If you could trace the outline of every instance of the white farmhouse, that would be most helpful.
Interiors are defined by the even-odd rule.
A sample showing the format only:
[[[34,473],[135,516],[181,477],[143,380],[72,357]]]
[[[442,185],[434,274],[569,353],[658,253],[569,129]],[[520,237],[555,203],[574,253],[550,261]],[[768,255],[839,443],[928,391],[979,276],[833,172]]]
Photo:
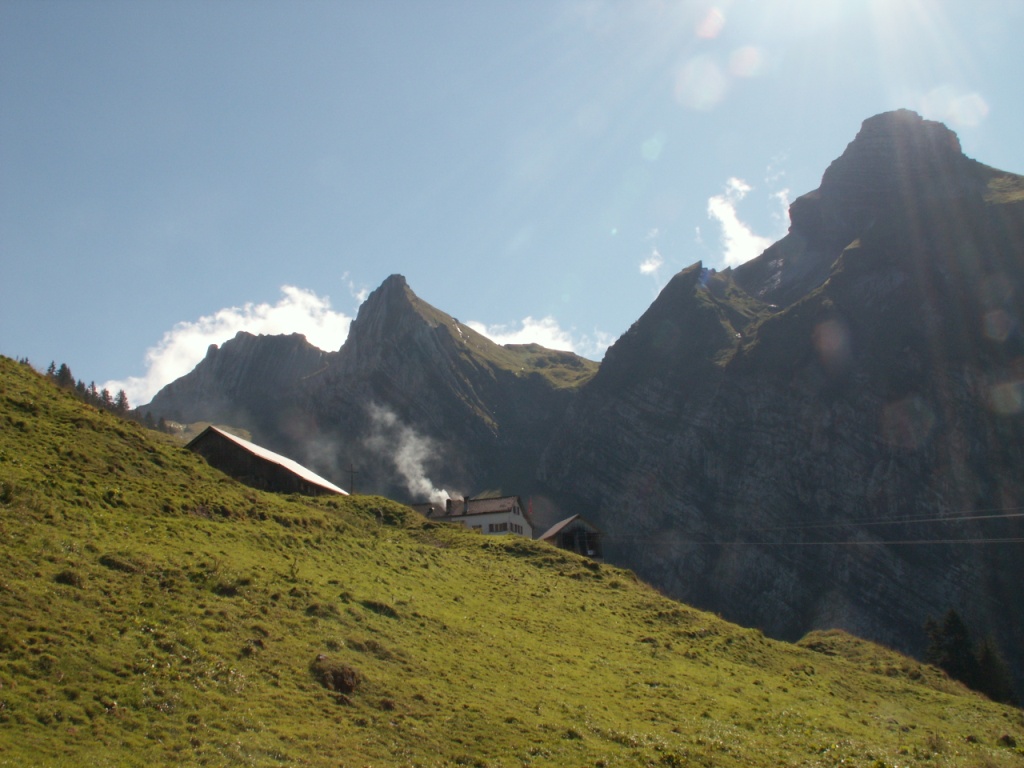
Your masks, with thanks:
[[[532,539],[534,535],[533,524],[527,509],[523,507],[522,500],[517,496],[503,496],[505,497],[482,498],[448,499],[443,508],[439,505],[427,504],[419,504],[412,507],[432,520],[460,523],[466,527],[484,534],[495,535],[515,534]]]

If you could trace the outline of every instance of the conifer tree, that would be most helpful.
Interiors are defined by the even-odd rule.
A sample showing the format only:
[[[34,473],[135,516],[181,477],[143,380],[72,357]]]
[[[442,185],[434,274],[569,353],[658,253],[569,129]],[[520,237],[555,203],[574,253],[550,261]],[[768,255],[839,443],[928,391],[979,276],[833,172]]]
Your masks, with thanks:
[[[123,416],[127,414],[130,409],[128,398],[126,392],[122,389],[120,389],[115,397],[113,406],[116,413]]]
[[[75,385],[75,380],[70,369],[66,363],[62,363],[59,367],[56,374],[55,380],[58,386],[67,389],[72,389]]]
[[[978,663],[973,651],[969,630],[959,614],[951,608],[939,623],[929,618],[925,626],[929,639],[929,644],[925,654],[926,661],[946,671],[948,675],[973,689],[977,689],[979,677]]]
[[[1009,667],[1001,656],[995,643],[991,638],[986,637],[980,644],[977,651],[978,681],[978,690],[996,702],[1014,704],[1014,694],[1010,679]]]

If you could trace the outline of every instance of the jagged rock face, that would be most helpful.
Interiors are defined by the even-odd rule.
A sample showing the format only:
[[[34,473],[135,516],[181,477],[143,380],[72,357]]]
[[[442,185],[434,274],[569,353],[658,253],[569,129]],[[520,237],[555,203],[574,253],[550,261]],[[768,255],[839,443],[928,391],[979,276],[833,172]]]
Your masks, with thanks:
[[[257,442],[297,460],[344,487],[420,502],[439,490],[467,492],[506,487],[522,494],[530,489],[541,450],[572,397],[575,383],[591,376],[597,365],[573,354],[545,349],[536,345],[498,345],[418,298],[399,274],[389,277],[363,304],[340,351],[328,354],[308,344],[302,336],[253,336],[242,332],[218,349],[215,345],[193,372],[164,388],[144,410],[185,422],[207,421],[247,428]]]
[[[957,200],[981,200],[992,171],[962,155],[957,135],[938,122],[926,121],[912,111],[898,110],[866,119],[856,137],[825,172],[819,188],[796,199],[790,207],[791,232],[759,257],[735,269],[735,281],[751,295],[782,306],[794,302],[822,283],[844,248],[876,224],[900,217],[924,230]]]
[[[541,473],[550,490],[589,516],[607,533],[606,552],[670,594],[781,637],[795,638],[814,628],[840,627],[907,651],[922,652],[924,621],[953,607],[969,616],[978,632],[997,637],[1020,682],[1024,676],[1024,607],[1017,593],[1024,574],[1020,544],[966,543],[970,540],[1020,538],[1024,529],[1016,518],[962,521],[987,510],[1020,510],[1024,493],[1024,179],[990,170],[959,155],[958,144],[947,129],[900,114],[872,119],[823,179],[814,216],[794,212],[791,234],[748,267],[710,276],[695,266],[677,276],[637,324],[609,352],[600,370],[571,408],[542,462]],[[743,300],[742,286],[779,307]],[[906,190],[932,190],[930,199],[915,198]],[[904,204],[872,203],[906,196]],[[964,543],[912,544],[926,539]]]
[[[182,422],[206,421],[243,426],[266,435],[295,432],[294,392],[303,379],[325,371],[333,356],[310,344],[302,334],[266,336],[240,332],[221,346],[211,345],[204,360],[191,372],[161,389],[150,403],[139,410]]]
[[[331,445],[337,463],[358,468],[368,485],[403,499],[414,493],[400,464],[400,454],[420,456],[419,468],[434,488],[422,487],[421,495],[436,488],[467,493],[471,489],[503,487],[525,488],[533,482],[534,469],[553,424],[557,422],[572,396],[572,389],[555,386],[538,374],[518,375],[517,359],[530,367],[543,357],[557,368],[585,370],[597,366],[574,355],[531,347],[498,345],[416,297],[402,276],[393,275],[368,297],[353,324],[336,366],[306,389],[323,443]]]

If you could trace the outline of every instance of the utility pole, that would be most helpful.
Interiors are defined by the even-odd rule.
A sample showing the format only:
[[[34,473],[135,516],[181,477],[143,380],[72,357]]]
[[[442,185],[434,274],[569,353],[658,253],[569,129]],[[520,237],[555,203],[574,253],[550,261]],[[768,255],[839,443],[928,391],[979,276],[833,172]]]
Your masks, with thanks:
[[[360,473],[356,472],[351,464],[348,470],[350,479],[349,486],[349,495],[356,495],[355,484],[355,476]]]

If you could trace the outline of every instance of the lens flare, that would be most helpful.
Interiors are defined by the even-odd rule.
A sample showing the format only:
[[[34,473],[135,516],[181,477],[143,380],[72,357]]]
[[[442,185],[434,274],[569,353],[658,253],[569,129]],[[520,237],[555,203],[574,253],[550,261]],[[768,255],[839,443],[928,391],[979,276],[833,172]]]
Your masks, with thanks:
[[[983,318],[983,327],[985,336],[993,341],[1004,342],[1008,337],[1013,326],[1013,320],[1005,310],[997,309],[986,313]]]
[[[812,340],[822,365],[828,370],[834,372],[845,368],[851,359],[849,334],[845,324],[838,320],[833,319],[821,323],[816,326],[813,335]]]
[[[735,50],[730,54],[729,61],[729,71],[733,76],[746,78],[756,76],[760,72],[763,58],[760,49],[755,46],[745,46]]]
[[[674,95],[677,102],[689,108],[700,111],[709,111],[719,104],[724,97],[729,85],[729,78],[710,56],[698,56],[689,60],[678,72],[675,79]]]
[[[641,149],[641,153],[644,159],[650,162],[656,161],[661,154],[666,142],[666,137],[664,133],[660,132],[643,142]]]
[[[923,446],[931,435],[936,422],[934,412],[922,398],[915,394],[902,400],[886,405],[883,409],[881,423],[882,438],[891,445],[908,450],[915,450]]]
[[[1024,379],[999,383],[992,386],[989,392],[989,408],[999,415],[1010,416],[1024,411]]]
[[[725,24],[725,16],[721,10],[713,7],[708,11],[697,25],[695,31],[696,35],[702,39],[714,39],[720,34]]]

